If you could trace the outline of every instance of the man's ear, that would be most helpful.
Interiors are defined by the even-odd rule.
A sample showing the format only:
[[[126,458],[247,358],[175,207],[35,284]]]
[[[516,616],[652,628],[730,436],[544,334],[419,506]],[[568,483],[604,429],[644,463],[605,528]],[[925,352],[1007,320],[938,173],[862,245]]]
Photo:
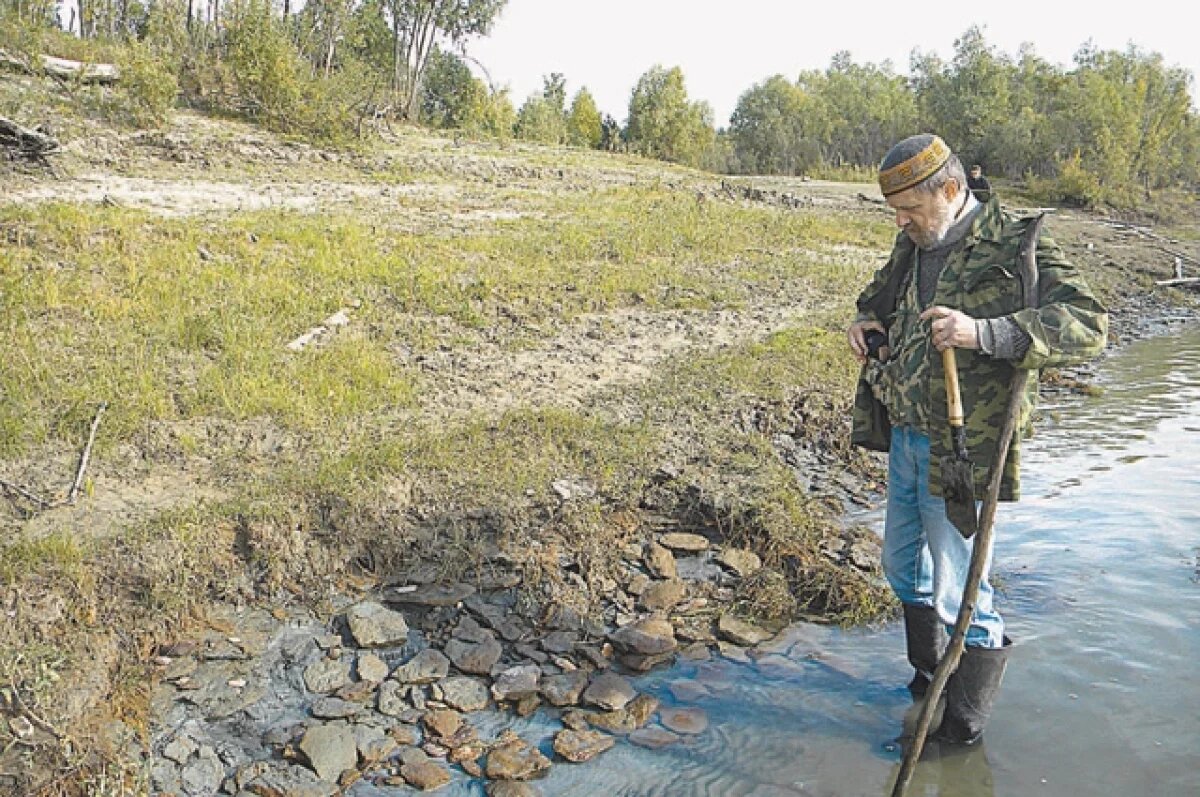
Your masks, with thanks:
[[[946,181],[942,188],[943,194],[948,201],[952,202],[959,194],[962,188],[957,178],[951,178]]]

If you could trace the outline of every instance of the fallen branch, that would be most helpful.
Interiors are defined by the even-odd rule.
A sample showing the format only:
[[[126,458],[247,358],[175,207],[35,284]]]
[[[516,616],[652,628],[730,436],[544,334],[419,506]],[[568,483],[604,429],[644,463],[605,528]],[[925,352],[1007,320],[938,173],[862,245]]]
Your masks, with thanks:
[[[88,463],[101,417],[107,408],[107,402],[102,402],[98,408],[90,429],[88,440],[82,454],[75,479],[66,499],[66,504],[73,504],[82,485],[85,471]]]
[[[112,84],[118,82],[120,78],[119,68],[115,64],[95,63],[86,63],[45,55],[41,55],[41,68],[51,76],[66,80],[76,80],[83,83],[106,84]]]
[[[26,128],[4,117],[0,117],[0,146],[14,151],[19,156],[37,160],[43,160],[45,156],[56,152],[60,146],[58,141],[44,132],[36,128]]]
[[[46,55],[39,55],[37,61],[37,68],[21,55],[0,50],[0,66],[25,74],[34,75],[42,73],[63,81],[71,80],[91,84],[110,84],[118,82],[120,78],[120,70],[116,65],[104,63],[88,63]]]
[[[30,490],[17,484],[0,479],[0,488],[7,492],[15,494],[38,505],[44,509],[51,508],[53,503]]]
[[[1200,277],[1193,277],[1189,278],[1179,278],[1164,280],[1159,280],[1154,283],[1158,286],[1169,287],[1185,287],[1200,286]]]
[[[286,347],[289,351],[298,352],[303,350],[310,345],[318,341],[335,329],[345,326],[350,323],[347,308],[342,309],[325,319],[321,324],[310,329],[302,335],[288,343]]]

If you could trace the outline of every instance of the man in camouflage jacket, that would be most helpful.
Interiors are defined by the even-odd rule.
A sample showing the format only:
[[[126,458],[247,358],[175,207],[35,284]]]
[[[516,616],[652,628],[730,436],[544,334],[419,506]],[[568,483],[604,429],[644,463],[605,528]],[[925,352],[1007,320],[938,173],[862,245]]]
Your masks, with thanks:
[[[943,649],[943,629],[954,625],[965,583],[972,547],[946,518],[939,463],[951,450],[941,349],[955,347],[969,452],[976,465],[975,495],[985,494],[988,467],[995,457],[1014,368],[1033,370],[1000,486],[1003,501],[1019,497],[1019,440],[1027,431],[1036,397],[1038,368],[1075,363],[1099,354],[1107,338],[1107,313],[1052,239],[1042,234],[1037,242],[1038,306],[1025,307],[1017,257],[1022,235],[1034,217],[1005,213],[994,196],[984,205],[971,196],[961,163],[940,138],[926,134],[907,138],[891,149],[880,165],[880,186],[901,230],[889,259],[858,299],[858,314],[848,331],[849,344],[863,367],[855,402],[852,441],[859,446],[890,452],[883,563],[886,577],[903,605],[908,656],[916,672],[909,687],[916,698],[924,694]],[[1002,676],[1010,642],[992,600],[990,551],[960,666],[946,687],[947,707],[937,739],[970,744],[980,737]]]

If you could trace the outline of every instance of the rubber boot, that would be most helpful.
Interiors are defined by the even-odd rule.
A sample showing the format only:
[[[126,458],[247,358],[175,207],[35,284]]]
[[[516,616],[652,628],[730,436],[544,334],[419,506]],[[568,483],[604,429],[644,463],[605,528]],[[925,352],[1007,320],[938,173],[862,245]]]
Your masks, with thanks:
[[[914,699],[918,700],[924,697],[944,649],[945,638],[943,625],[934,608],[912,604],[904,604],[903,608],[908,661],[914,666],[915,673],[908,687]]]
[[[989,717],[1005,671],[1011,640],[1005,636],[1002,648],[989,648],[969,647],[965,648],[957,670],[950,678],[946,687],[946,705],[942,723],[935,735],[937,740],[954,744],[972,745],[981,737],[985,725]]]

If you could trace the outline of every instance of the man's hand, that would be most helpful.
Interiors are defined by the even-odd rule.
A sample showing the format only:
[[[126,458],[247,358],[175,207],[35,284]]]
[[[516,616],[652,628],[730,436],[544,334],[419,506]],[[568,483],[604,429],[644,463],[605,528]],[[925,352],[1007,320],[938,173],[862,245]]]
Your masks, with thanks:
[[[848,341],[857,361],[861,364],[865,362],[867,357],[867,345],[865,339],[866,332],[870,330],[876,330],[882,333],[886,332],[882,324],[876,321],[861,321],[852,323],[847,332]]]
[[[931,320],[932,342],[940,352],[948,348],[979,349],[979,344],[976,324],[973,318],[960,311],[941,306],[927,308],[920,316],[921,321]]]

